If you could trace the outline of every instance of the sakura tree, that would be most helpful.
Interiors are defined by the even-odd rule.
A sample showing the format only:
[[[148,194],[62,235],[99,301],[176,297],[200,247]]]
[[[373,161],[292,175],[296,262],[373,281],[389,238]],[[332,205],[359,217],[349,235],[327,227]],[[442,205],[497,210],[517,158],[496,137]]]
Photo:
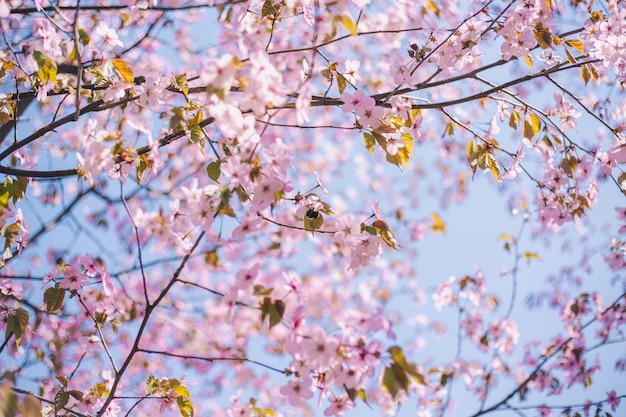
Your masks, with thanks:
[[[0,173],[1,232],[4,240],[0,274],[0,416],[273,416],[330,415],[469,416],[615,416],[624,411],[626,292],[626,4],[620,0],[401,1],[363,0],[122,0],[115,2],[92,0],[0,0]]]

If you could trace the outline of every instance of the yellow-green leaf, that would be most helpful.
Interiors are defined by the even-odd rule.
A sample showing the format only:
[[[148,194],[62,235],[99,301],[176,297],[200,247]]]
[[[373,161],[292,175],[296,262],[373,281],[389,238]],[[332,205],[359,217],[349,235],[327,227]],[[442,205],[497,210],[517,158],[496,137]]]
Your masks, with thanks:
[[[213,161],[207,165],[207,173],[209,177],[209,178],[218,183],[220,182],[218,180],[221,174],[220,166],[220,162],[218,161]]]
[[[550,48],[552,43],[552,36],[549,29],[545,28],[540,21],[533,30],[533,35],[541,48],[544,49]]]
[[[565,43],[578,51],[582,54],[584,53],[584,49],[582,41],[578,40],[566,40]]]
[[[597,83],[599,78],[599,74],[597,70],[593,64],[589,63],[590,64],[586,64],[586,65],[590,71],[592,77],[594,81],[595,82]]]
[[[180,411],[182,417],[193,417],[194,415],[194,410],[191,402],[189,399],[182,397],[177,397],[177,404]]]
[[[533,132],[532,127],[529,121],[525,120],[524,122],[523,129],[523,136],[528,139],[532,139],[533,135],[534,136]]]
[[[146,383],[146,393],[148,394],[152,394],[158,390],[159,386],[159,381],[152,375],[150,375],[147,380]]]
[[[561,167],[566,174],[570,177],[573,177],[575,171],[578,164],[578,160],[576,156],[570,154],[562,159],[561,163]]]
[[[195,113],[195,114],[191,121],[188,123],[191,125],[199,125],[200,123],[203,119],[203,113],[201,109]]]
[[[347,80],[346,80],[344,76],[338,73],[337,74],[337,81],[339,92],[341,95],[343,93],[346,87]]]
[[[438,233],[445,234],[446,228],[444,221],[441,218],[437,213],[432,213],[431,217],[433,221],[430,227],[432,232],[434,233]]]
[[[182,396],[187,398],[191,398],[191,397],[187,388],[179,383],[174,389],[174,394],[178,396]]]
[[[55,395],[54,404],[55,408],[55,412],[57,412],[61,410],[68,404],[69,400],[69,393],[62,389]]]
[[[18,346],[20,342],[29,323],[29,312],[22,307],[15,309],[14,313],[9,313],[7,317],[6,328],[6,333],[8,339],[11,334],[14,334],[16,346]]]
[[[348,16],[343,16],[341,17],[340,22],[343,27],[352,35],[355,35],[357,32],[357,26],[353,20]]]
[[[388,226],[383,220],[377,219],[372,224],[377,233],[383,240],[391,249],[396,250],[396,247],[400,246],[396,239],[394,234]]]
[[[285,303],[281,300],[275,300],[273,303],[270,297],[265,297],[262,303],[260,308],[262,313],[261,317],[261,321],[264,322],[266,317],[269,317],[269,325],[270,329],[280,322],[282,320],[285,309]]]
[[[487,156],[487,162],[490,169],[495,180],[497,181],[499,177],[500,171],[499,165],[493,156],[493,155],[489,154]]]
[[[532,68],[534,63],[533,62],[532,56],[529,54],[528,56],[527,54],[524,58],[525,63],[527,64],[529,68]]]
[[[531,261],[531,260],[535,260],[540,261],[541,259],[537,253],[531,252],[524,252],[524,254],[523,255],[529,265]]]
[[[408,393],[409,383],[409,379],[406,373],[402,367],[396,363],[393,363],[392,365],[386,368],[383,375],[382,386],[386,390],[395,398],[401,389]]]
[[[585,85],[588,83],[591,78],[591,74],[587,66],[588,65],[582,65],[581,68],[581,77],[585,84]]]
[[[365,132],[364,133],[364,140],[366,148],[370,153],[373,153],[375,147],[376,141],[373,135],[369,133]]]
[[[440,10],[436,2],[432,0],[428,0],[427,5],[428,9],[435,13],[435,14],[438,18],[440,14]]]
[[[175,76],[174,80],[175,82],[175,86],[184,96],[187,101],[188,101],[188,95],[189,87],[186,78],[186,73],[183,74]]]
[[[572,64],[576,64],[577,62],[575,58],[572,55],[566,47],[565,50],[565,51],[568,62],[570,62]]]
[[[511,112],[509,120],[509,125],[511,128],[516,130],[520,121],[520,115],[518,111],[516,110],[515,110]]]
[[[48,81],[52,82],[56,82],[57,70],[57,64],[44,54],[39,51],[34,51],[32,55],[36,63],[37,67],[37,75],[43,84]]]
[[[262,18],[269,17],[275,18],[278,13],[280,10],[280,6],[279,4],[275,4],[273,0],[266,0],[263,5],[262,8]]]
[[[538,134],[540,130],[541,122],[540,118],[534,113],[530,112],[528,116],[529,118],[531,128],[533,135],[533,137],[537,135]]]
[[[124,79],[127,83],[132,84],[134,83],[134,77],[132,69],[127,63],[120,59],[116,58],[112,60],[112,61],[115,68],[118,73],[122,79]]]

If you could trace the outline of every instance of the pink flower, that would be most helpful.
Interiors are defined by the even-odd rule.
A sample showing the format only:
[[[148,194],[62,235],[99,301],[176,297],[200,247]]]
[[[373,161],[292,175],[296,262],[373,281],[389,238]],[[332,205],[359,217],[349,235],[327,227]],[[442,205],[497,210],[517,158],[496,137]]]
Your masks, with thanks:
[[[292,380],[286,385],[281,387],[279,391],[282,395],[287,396],[290,404],[296,406],[300,406],[304,404],[304,401],[309,399],[313,397],[313,393],[310,389],[311,383],[311,378],[306,378],[301,380],[297,379]]]
[[[548,406],[543,405],[538,408],[538,412],[539,411],[541,417],[550,417],[552,413],[552,410],[547,407]]]
[[[616,392],[617,391],[613,390],[608,393],[607,403],[611,406],[612,411],[615,412],[617,408],[620,403],[620,398],[616,396]]]
[[[330,415],[340,416],[344,415],[346,410],[350,408],[354,405],[347,395],[342,395],[338,397],[331,398],[331,404],[324,412],[324,416],[332,416]]]
[[[3,278],[0,282],[0,293],[6,296],[11,296],[20,299],[23,295],[23,288],[21,284],[12,280],[13,279]]]
[[[346,60],[344,65],[345,69],[343,75],[349,83],[355,84],[360,78],[359,70],[360,66],[360,62],[357,60]]]
[[[8,17],[11,11],[10,5],[8,4],[7,0],[0,0],[0,18],[3,18]]]
[[[619,163],[626,163],[626,135],[620,134],[611,144],[609,152],[614,160]]]
[[[356,109],[362,106],[364,101],[367,97],[363,91],[364,90],[357,90],[353,95],[345,91],[341,96],[341,98],[344,103],[342,107],[343,112],[347,112],[356,111]]]
[[[117,46],[118,47],[123,47],[124,43],[120,40],[118,35],[116,31],[109,26],[104,22],[101,21],[96,28],[95,33],[101,37],[105,45],[113,47]]]
[[[237,278],[235,286],[240,290],[245,290],[251,287],[255,280],[258,275],[258,271],[261,263],[256,263],[249,269],[243,269],[238,272],[236,276]]]
[[[387,136],[386,139],[387,139],[386,150],[390,155],[396,155],[400,148],[404,148],[406,144],[402,138],[400,133],[394,133]]]
[[[89,278],[83,275],[78,266],[77,262],[73,262],[71,265],[67,266],[63,272],[66,277],[59,284],[61,288],[72,290],[77,290],[81,289],[83,285],[89,282]]]

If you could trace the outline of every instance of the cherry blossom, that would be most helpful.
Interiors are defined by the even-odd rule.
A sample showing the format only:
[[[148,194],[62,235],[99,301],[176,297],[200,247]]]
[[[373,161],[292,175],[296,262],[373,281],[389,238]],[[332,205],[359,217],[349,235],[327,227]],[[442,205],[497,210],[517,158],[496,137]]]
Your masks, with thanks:
[[[420,2],[271,0],[192,2],[174,1],[67,2],[0,0],[0,173],[0,235],[3,239],[0,281],[0,362],[4,364],[0,397],[11,399],[21,414],[94,416],[201,415],[229,416],[362,415],[367,406],[380,415],[479,416],[499,412],[536,415],[620,413],[625,393],[607,383],[623,376],[624,272],[626,268],[625,139],[626,13],[621,1],[426,1]]]

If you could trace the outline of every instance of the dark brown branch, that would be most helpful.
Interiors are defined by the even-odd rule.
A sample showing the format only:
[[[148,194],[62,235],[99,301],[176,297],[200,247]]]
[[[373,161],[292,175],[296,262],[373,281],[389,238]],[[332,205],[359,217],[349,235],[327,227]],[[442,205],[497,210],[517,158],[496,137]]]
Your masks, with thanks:
[[[174,7],[159,6],[147,7],[138,9],[142,11],[161,11],[170,12],[209,8],[244,3],[246,0],[232,0],[221,3],[211,5],[207,4],[199,4]],[[11,10],[10,13],[24,15],[41,12],[39,11],[42,10],[47,12],[62,11],[67,11],[74,10],[76,6],[50,6],[39,9],[34,7],[24,8],[16,8]],[[94,6],[81,6],[81,10],[86,11],[93,11],[102,12],[111,11],[116,12],[122,10],[130,9],[132,6],[122,5],[100,6],[92,5]]]
[[[173,357],[190,360],[197,360],[209,362],[222,361],[228,361],[247,362],[255,364],[279,373],[285,374],[286,371],[265,364],[245,357],[206,357],[190,355],[178,354],[165,351],[159,351],[139,348],[138,351],[148,354],[156,354],[160,355]]]
[[[149,320],[153,312],[166,296],[177,281],[190,258],[204,237],[205,233],[201,232],[191,248],[188,254],[184,257],[179,266],[174,273],[167,286],[162,290],[157,298],[151,303],[147,305],[144,316],[134,341],[133,346],[130,352],[119,370],[116,374],[108,396],[104,402],[100,410],[95,416],[101,417],[106,411],[111,402],[115,399],[115,395],[124,374],[130,365],[136,353],[139,352],[139,345],[142,335],[146,331]]]
[[[517,393],[526,388],[528,384],[536,377],[547,362],[561,352],[574,338],[570,337],[562,342],[558,347],[548,354],[544,355],[542,359],[526,379],[519,384],[516,388],[500,401],[487,409],[482,409],[472,415],[471,417],[477,417],[498,410],[502,407],[507,405],[508,401],[512,399]],[[607,307],[604,311],[587,322],[580,328],[581,332],[604,315],[616,307],[618,307],[620,302],[626,297],[626,293],[622,293],[611,305]]]

